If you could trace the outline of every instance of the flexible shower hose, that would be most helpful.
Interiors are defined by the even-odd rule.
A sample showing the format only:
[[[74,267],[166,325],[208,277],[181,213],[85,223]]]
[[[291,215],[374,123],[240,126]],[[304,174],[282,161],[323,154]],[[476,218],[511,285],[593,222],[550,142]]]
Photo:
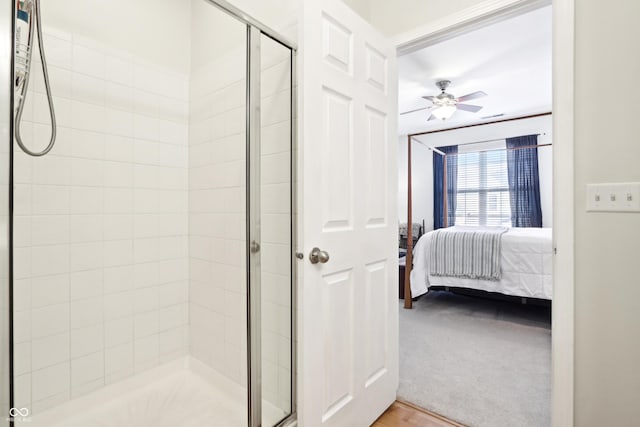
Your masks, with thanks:
[[[23,84],[21,88],[15,120],[15,135],[16,141],[23,151],[29,155],[37,157],[42,156],[50,152],[55,143],[57,130],[56,120],[47,67],[44,48],[42,38],[42,32],[40,10],[40,0],[34,0],[33,7],[33,14],[32,19],[35,18],[37,30],[38,42],[42,68],[51,121],[51,134],[49,143],[45,149],[39,152],[33,151],[26,147],[22,139],[20,126],[30,78],[31,60],[32,56],[33,24],[30,26],[29,31],[26,64],[26,72]]]

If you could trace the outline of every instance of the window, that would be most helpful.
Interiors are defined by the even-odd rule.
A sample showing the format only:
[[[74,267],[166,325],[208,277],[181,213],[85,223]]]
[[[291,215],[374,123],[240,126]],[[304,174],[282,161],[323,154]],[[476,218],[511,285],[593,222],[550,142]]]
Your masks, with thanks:
[[[456,212],[455,225],[498,226],[511,226],[511,216],[509,194],[507,166],[507,153],[505,149],[480,152],[460,153],[457,157],[457,165],[458,169],[457,176]]]

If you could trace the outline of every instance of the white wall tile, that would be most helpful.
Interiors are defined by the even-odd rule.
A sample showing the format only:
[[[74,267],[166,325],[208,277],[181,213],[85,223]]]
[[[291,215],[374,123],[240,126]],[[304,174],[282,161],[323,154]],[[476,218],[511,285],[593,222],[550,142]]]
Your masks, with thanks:
[[[33,277],[65,273],[69,271],[70,261],[69,245],[50,245],[48,246],[35,246],[31,248],[31,273]]]
[[[133,373],[133,343],[131,342],[106,349],[105,354],[105,371],[107,383],[111,382],[110,380],[115,379],[117,380],[126,375],[129,375]]]
[[[134,338],[137,339],[153,334],[157,334],[159,331],[159,319],[157,310],[144,313],[134,315]]]
[[[127,240],[120,240],[104,241],[104,257],[103,259],[105,267],[111,267],[133,264],[133,240],[129,239]]]
[[[39,276],[31,279],[31,307],[36,308],[43,307],[51,305],[64,303],[69,301],[69,274],[59,274],[61,275],[45,276]]]
[[[32,338],[32,314],[31,310],[27,310],[23,311],[14,312],[14,342],[19,343],[30,342]],[[39,333],[39,337],[43,337],[42,333]]]
[[[89,243],[75,243],[70,245],[70,271],[74,272],[95,269],[103,266],[103,257],[104,255],[102,242],[93,242]]]
[[[72,48],[72,44],[67,40],[52,36],[45,36],[45,41],[47,57],[47,63],[52,66],[56,66],[67,70],[71,69]]]
[[[103,217],[104,240],[120,240],[133,238],[133,216],[125,214],[110,214]]]
[[[32,397],[33,401],[39,401],[51,397],[69,390],[70,366],[69,361],[32,372]]]
[[[93,270],[89,270],[71,273],[70,276],[70,298],[72,301],[90,298],[97,298],[103,295],[103,269],[95,269]]]
[[[157,364],[159,360],[159,345],[158,334],[154,334],[149,336],[134,340],[134,366],[136,370],[140,370],[147,369]]]
[[[33,370],[37,370],[64,362],[68,360],[70,356],[70,334],[68,332],[58,335],[54,335],[34,340],[32,343],[32,361],[31,365]]]
[[[105,87],[105,105],[110,108],[132,112],[134,99],[131,89],[131,87],[115,82],[107,81]]]
[[[103,161],[101,160],[86,159],[80,158],[74,158],[71,162],[71,177],[72,181],[75,185],[79,185],[93,187],[99,187],[103,185],[104,178]]]
[[[32,194],[33,200],[33,213],[37,215],[69,214],[69,198],[70,196],[69,187],[48,185],[34,185]]]
[[[70,205],[69,210],[71,214],[101,214],[103,211],[103,192],[102,188],[97,187],[75,186],[70,187],[71,192]]]
[[[71,365],[71,384],[72,388],[91,382],[98,380],[104,377],[104,352],[97,352],[92,354],[72,360]]]
[[[163,331],[181,326],[187,325],[189,320],[188,315],[188,304],[184,303],[161,308],[158,313],[159,323],[159,330]]]
[[[71,118],[72,116],[71,124],[74,129],[97,132],[104,132],[106,128],[104,119],[106,111],[105,107],[84,102],[76,101],[75,100],[71,102]]]
[[[104,155],[106,160],[129,162],[133,160],[133,139],[124,136],[108,134],[106,137]]]
[[[133,86],[133,62],[129,59],[113,55],[109,55],[106,59],[106,63],[105,78],[109,81],[118,83],[129,87]]]
[[[102,133],[73,129],[71,132],[71,155],[77,157],[95,159],[100,159],[103,157],[105,148],[105,135]]]
[[[13,307],[14,311],[20,311],[29,310],[31,307],[31,279],[14,279],[13,292]]]
[[[148,287],[146,288],[137,289],[133,291],[133,301],[134,313],[142,313],[159,309],[159,295],[157,287]]]
[[[130,188],[133,184],[133,165],[121,162],[104,162],[104,185],[108,187],[121,187]]]
[[[105,320],[109,320],[118,319],[124,317],[130,317],[133,313],[133,292],[119,292],[116,293],[105,295],[104,300],[104,312]]]
[[[14,147],[14,183],[21,184],[27,184],[32,182],[33,158],[26,154],[22,153],[20,149],[15,146]],[[24,128],[23,130],[23,138],[31,141],[31,137],[24,136]],[[23,126],[27,125],[23,121]]]
[[[32,182],[36,184],[63,185],[69,185],[71,177],[70,168],[70,160],[71,159],[52,155],[38,158],[33,163],[33,178]]]
[[[130,316],[108,321],[105,324],[105,346],[108,348],[132,342],[133,340],[133,317]]]
[[[74,44],[73,49],[73,67],[74,71],[96,77],[103,78],[105,77],[106,55],[100,52],[96,49],[92,49],[78,44]]]
[[[57,304],[31,310],[31,335],[34,339],[43,338],[49,336],[66,332],[69,330],[69,303],[65,303],[61,304]]]
[[[18,376],[26,373],[30,373],[32,369],[31,358],[31,342],[25,342],[21,343],[14,344],[14,375]]]
[[[120,110],[112,108],[107,108],[105,118],[105,130],[110,134],[125,137],[134,137],[134,117],[132,112]]]
[[[102,79],[90,76],[89,75],[76,72],[71,72],[73,100],[100,105],[104,105],[105,101],[105,81]]]
[[[30,244],[37,245],[64,244],[69,242],[69,218],[65,215],[48,215],[46,216],[34,216],[30,218],[31,227],[32,229],[27,236],[33,236]],[[15,229],[17,233],[21,229]]]
[[[128,214],[133,212],[134,202],[134,193],[132,189],[128,188],[104,188],[104,214]]]
[[[29,184],[16,184],[14,187],[14,215],[30,215],[32,212],[32,186]]]
[[[104,269],[104,291],[105,295],[130,290],[133,288],[134,278],[134,265],[129,265],[127,266],[110,267]]]
[[[102,323],[104,318],[103,313],[103,297],[95,297],[81,300],[75,300],[70,302],[70,321],[71,329],[85,328],[91,326]]]
[[[48,64],[48,71],[51,88],[52,93],[59,97],[66,98],[72,98],[72,73],[68,70],[61,68],[53,66],[50,64]],[[47,51],[48,53],[48,46]]]
[[[102,223],[103,219],[102,215],[90,214],[86,214],[82,215],[70,215],[68,219],[70,226],[70,243],[83,243],[100,241],[103,237],[103,232]]]
[[[162,360],[166,361],[176,357],[179,357],[186,354],[186,345],[187,339],[186,332],[186,328],[179,327],[161,332],[158,336],[159,346],[159,354]]]

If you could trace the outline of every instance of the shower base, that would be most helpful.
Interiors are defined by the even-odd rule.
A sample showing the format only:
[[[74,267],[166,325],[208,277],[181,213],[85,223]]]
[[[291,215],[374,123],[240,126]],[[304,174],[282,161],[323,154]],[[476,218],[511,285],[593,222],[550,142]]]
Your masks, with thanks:
[[[17,424],[33,427],[232,427],[243,427],[247,425],[247,395],[245,389],[192,358],[184,358],[150,370],[45,411]],[[263,425],[273,425],[285,417],[285,413],[267,402],[263,402]]]

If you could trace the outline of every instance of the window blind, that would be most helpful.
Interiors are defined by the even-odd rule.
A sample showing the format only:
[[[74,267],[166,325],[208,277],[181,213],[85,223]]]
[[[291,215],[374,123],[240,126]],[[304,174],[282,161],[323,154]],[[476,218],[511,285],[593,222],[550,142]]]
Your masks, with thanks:
[[[456,214],[456,225],[495,226],[511,226],[511,218],[507,168],[507,153],[505,149],[479,152],[460,153],[457,157],[458,171],[457,175]]]

